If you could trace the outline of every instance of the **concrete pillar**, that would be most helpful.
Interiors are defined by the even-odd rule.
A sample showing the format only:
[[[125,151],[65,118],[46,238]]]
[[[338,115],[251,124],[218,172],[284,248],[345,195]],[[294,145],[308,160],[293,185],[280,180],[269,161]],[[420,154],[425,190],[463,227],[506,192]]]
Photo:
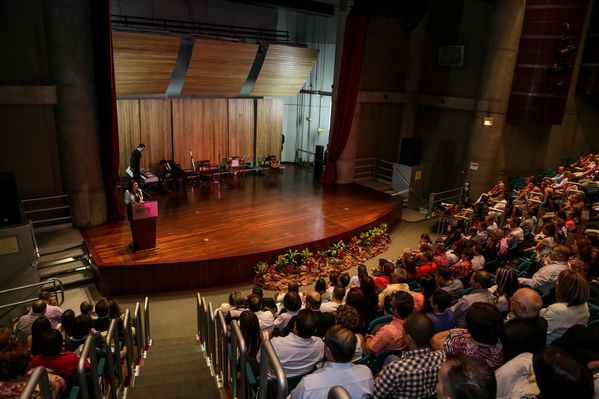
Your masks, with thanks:
[[[97,115],[93,49],[90,10],[90,0],[54,0],[45,2],[49,61],[51,78],[57,88],[57,104],[55,108],[57,137],[62,178],[64,190],[71,196],[73,222],[77,226],[91,226],[100,224],[106,221],[106,201],[101,169],[99,139],[98,115]]]
[[[492,16],[487,46],[486,58],[481,76],[480,90],[473,115],[468,150],[468,161],[478,163],[478,171],[469,171],[468,179],[471,183],[471,195],[474,197],[490,188],[496,180],[504,176],[497,176],[503,165],[500,151],[509,99],[525,8],[525,1],[519,0],[503,0],[495,3],[495,9]],[[483,117],[493,117],[493,126],[483,126]]]

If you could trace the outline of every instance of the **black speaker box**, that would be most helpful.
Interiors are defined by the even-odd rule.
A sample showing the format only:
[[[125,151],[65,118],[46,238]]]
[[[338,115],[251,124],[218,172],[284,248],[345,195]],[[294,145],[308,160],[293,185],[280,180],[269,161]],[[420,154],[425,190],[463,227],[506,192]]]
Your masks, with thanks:
[[[315,178],[319,178],[321,177],[323,172],[324,158],[324,146],[320,145],[316,145],[315,147],[314,166],[313,173],[314,171],[314,176]]]
[[[0,196],[0,226],[6,226],[18,224],[22,222],[20,207],[15,178],[12,172],[0,172],[0,191],[3,193]]]
[[[415,138],[403,138],[401,142],[399,163],[408,166],[415,166],[420,165],[421,160],[422,146],[422,140]]]

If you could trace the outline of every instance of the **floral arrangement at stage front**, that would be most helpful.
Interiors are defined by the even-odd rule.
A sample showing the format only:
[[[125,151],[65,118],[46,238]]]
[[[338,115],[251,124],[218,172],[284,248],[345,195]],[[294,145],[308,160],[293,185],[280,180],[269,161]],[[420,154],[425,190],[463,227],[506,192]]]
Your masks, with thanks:
[[[285,290],[289,281],[296,281],[300,285],[308,285],[323,277],[327,278],[331,271],[345,271],[387,250],[391,240],[387,232],[387,224],[382,224],[353,237],[347,242],[342,240],[331,245],[327,250],[314,253],[307,248],[301,251],[297,250],[290,250],[280,255],[272,265],[261,261],[254,268],[256,275],[254,283],[270,290]]]

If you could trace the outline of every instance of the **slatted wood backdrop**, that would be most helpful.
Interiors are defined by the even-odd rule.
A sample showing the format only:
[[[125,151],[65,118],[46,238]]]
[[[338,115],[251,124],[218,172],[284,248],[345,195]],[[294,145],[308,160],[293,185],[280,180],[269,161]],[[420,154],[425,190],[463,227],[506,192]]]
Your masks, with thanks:
[[[157,94],[164,94],[170,82],[180,46],[180,37],[173,36],[115,31],[113,35],[113,49],[115,76],[116,95]]]
[[[225,96],[238,96],[245,83],[256,55],[258,45],[232,42],[201,39],[196,39],[194,45],[193,52],[187,72],[182,93],[184,95]]]
[[[266,100],[238,99],[174,99],[170,100],[142,99],[137,100],[119,99],[117,105],[119,128],[119,153],[120,167],[122,174],[129,164],[130,154],[140,142],[146,144],[141,163],[141,167],[157,170],[160,159],[170,159],[173,152],[175,161],[185,168],[191,168],[189,152],[191,149],[195,161],[207,160],[216,165],[228,156],[249,156],[253,162],[254,140],[254,101],[256,101],[258,115],[256,133],[257,161],[264,160],[264,155],[273,154],[280,158],[283,118],[283,101],[278,99]]]
[[[279,160],[282,147],[283,109],[283,101],[275,99],[262,99],[257,101],[257,118],[256,141],[256,156],[258,161],[262,161],[265,155],[275,155]]]
[[[299,92],[315,64],[319,52],[317,49],[313,49],[270,44],[265,59],[255,85],[251,93],[252,96],[296,96]]]

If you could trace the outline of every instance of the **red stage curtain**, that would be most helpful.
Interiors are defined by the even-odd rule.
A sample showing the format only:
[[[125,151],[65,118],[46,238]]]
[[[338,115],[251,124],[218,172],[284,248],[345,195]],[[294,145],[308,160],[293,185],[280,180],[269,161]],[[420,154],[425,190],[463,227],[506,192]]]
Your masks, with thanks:
[[[339,74],[338,89],[335,107],[335,113],[329,146],[328,157],[325,174],[322,180],[322,184],[333,184],[336,180],[336,163],[345,148],[349,135],[360,85],[360,81],[365,47],[368,16],[350,15],[346,21],[342,57]]]
[[[95,0],[90,2],[93,34],[95,65],[97,104],[100,133],[100,152],[104,185],[106,192],[107,216],[109,220],[124,218],[124,214],[117,188],[117,184],[120,178],[119,173],[119,150],[117,113],[112,42],[111,9],[110,0]]]

